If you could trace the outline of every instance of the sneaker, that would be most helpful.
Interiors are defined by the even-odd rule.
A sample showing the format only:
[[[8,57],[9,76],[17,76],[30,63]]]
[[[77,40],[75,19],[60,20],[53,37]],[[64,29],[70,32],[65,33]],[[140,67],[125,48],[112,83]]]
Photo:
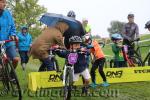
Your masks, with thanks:
[[[106,87],[110,85],[108,82],[103,82],[101,85],[101,86]]]
[[[93,88],[96,88],[98,85],[96,83],[92,82],[93,83],[89,85]]]

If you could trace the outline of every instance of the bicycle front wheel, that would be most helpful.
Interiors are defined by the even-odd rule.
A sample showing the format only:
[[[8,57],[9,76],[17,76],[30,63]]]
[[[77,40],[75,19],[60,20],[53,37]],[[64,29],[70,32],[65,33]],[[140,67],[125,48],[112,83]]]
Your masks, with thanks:
[[[73,71],[68,69],[66,72],[65,79],[64,93],[64,100],[71,100],[71,92],[73,84]]]
[[[148,66],[150,66],[150,57],[149,55],[148,62]]]
[[[7,77],[5,71],[5,69],[3,68],[5,68],[1,62],[0,60],[0,80],[1,82],[0,83],[3,83],[1,84],[0,85],[0,96],[4,96],[4,95],[8,94],[8,90],[9,82],[7,81]]]
[[[110,68],[114,68],[114,59],[111,59],[110,62]]]
[[[19,100],[22,100],[22,95],[20,86],[16,73],[14,68],[11,62],[9,60],[4,64],[5,66],[5,72],[7,73],[9,84],[9,88],[8,88],[12,93],[13,96],[18,96],[19,98]]]

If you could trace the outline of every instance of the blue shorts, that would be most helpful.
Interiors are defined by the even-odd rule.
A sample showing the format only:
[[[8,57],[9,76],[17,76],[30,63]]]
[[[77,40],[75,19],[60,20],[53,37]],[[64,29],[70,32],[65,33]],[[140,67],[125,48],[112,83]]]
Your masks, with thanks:
[[[15,46],[10,46],[6,48],[6,53],[9,59],[13,60],[16,56],[17,58],[17,54]]]

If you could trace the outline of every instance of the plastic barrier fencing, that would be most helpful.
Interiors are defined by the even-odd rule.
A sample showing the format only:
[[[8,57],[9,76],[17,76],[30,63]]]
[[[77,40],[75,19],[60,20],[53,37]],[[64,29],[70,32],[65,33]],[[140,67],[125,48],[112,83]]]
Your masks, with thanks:
[[[146,81],[150,81],[150,66],[147,66],[143,67],[138,67],[122,68],[106,68],[104,69],[107,79],[109,83],[118,83],[129,82]],[[28,80],[29,78],[28,83],[29,88],[28,86],[28,88],[32,91],[36,91],[38,89],[42,88],[59,87],[63,87],[63,84],[61,78],[61,73],[57,73],[56,71],[51,71],[47,72],[33,72],[29,73]],[[96,81],[98,84],[102,83],[102,79],[99,74],[97,69],[96,74]],[[83,84],[82,81],[81,77],[80,77],[79,81],[74,84],[77,85],[81,85]]]

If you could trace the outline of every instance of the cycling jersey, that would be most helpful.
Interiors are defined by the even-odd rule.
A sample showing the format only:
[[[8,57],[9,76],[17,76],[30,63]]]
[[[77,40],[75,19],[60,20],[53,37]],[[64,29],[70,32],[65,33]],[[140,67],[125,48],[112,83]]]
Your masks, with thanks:
[[[131,40],[129,41],[136,39],[134,38],[139,38],[139,29],[137,24],[135,23],[126,23],[123,28],[123,32],[122,33],[124,34],[122,34],[124,38],[125,39]]]

